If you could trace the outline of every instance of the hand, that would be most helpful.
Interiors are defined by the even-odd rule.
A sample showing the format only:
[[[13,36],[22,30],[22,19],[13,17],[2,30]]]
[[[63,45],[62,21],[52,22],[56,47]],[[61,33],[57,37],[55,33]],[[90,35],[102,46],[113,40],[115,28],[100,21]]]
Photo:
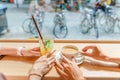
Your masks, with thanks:
[[[40,53],[40,47],[34,47],[36,48],[29,49],[23,48],[21,52],[23,56],[41,56]]]
[[[60,75],[62,77],[66,80],[85,80],[82,73],[80,69],[77,65],[73,59],[72,61],[68,60],[65,56],[62,56],[61,60],[61,64],[57,62],[56,63],[55,67],[57,71]]]
[[[40,57],[40,58],[36,60],[33,66],[31,72],[30,70],[30,74],[36,74],[41,76],[41,77],[50,71],[51,68],[53,67],[55,60],[54,56],[52,56],[52,53],[49,53],[45,55]]]
[[[92,57],[92,58],[100,60],[105,60],[106,57],[102,52],[97,46],[87,46],[83,48],[81,53],[86,56]],[[89,51],[91,52],[88,52]]]

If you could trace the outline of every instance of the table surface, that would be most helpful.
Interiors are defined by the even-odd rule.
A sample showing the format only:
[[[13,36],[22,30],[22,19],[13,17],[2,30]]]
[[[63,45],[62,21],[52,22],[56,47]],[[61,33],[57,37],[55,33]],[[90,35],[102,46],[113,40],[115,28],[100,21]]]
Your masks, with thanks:
[[[29,71],[30,70],[33,63],[38,57],[22,57],[10,56],[6,56],[1,60],[0,61],[0,72],[4,73],[7,77],[8,78],[10,78],[7,80],[27,80],[27,78]],[[80,65],[80,69],[82,70],[83,74],[86,78],[112,78],[117,79],[115,78],[120,78],[120,70],[119,68],[107,67],[106,67],[95,65],[88,63],[85,62]],[[55,49],[58,51],[59,50],[64,46],[67,45],[74,45],[78,47],[80,51],[84,46],[91,45],[96,45],[100,47],[104,52],[107,55],[114,57],[120,57],[120,52],[119,47],[120,49],[120,44],[118,43],[119,44],[107,43],[66,43],[63,42],[59,43],[55,43],[54,48]],[[17,47],[24,46],[28,48],[30,48],[35,47],[40,45],[36,42],[29,43],[27,42],[28,43],[22,42],[6,42],[8,43],[4,42],[1,42],[0,45],[2,45],[6,47]],[[44,80],[62,80],[56,71],[54,67],[53,67],[51,71],[46,75]]]

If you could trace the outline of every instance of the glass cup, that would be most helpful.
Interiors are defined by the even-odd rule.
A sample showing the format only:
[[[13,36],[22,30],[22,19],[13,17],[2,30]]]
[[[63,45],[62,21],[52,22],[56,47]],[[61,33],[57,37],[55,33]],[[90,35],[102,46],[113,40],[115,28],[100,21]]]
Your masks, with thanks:
[[[40,53],[41,55],[45,55],[47,53],[50,52],[53,48],[54,47],[54,37],[50,36],[43,37],[43,43],[41,39],[39,39],[39,44],[40,44]],[[44,44],[43,44],[44,43]]]
[[[73,57],[74,59],[77,64],[81,64],[84,60],[84,56],[81,55],[79,51],[78,47],[77,47],[73,45],[67,45],[63,47],[62,50],[62,54],[68,58],[68,59],[72,60]]]

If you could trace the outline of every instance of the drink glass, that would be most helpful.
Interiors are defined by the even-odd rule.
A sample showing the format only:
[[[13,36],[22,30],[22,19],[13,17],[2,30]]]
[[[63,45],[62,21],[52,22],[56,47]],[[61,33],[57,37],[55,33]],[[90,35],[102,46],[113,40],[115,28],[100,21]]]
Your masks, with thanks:
[[[43,37],[43,43],[41,39],[39,39],[39,44],[40,44],[40,53],[41,55],[45,55],[47,53],[50,52],[53,48],[54,47],[54,37],[53,36],[45,36],[45,37]],[[44,44],[43,44],[44,43]]]

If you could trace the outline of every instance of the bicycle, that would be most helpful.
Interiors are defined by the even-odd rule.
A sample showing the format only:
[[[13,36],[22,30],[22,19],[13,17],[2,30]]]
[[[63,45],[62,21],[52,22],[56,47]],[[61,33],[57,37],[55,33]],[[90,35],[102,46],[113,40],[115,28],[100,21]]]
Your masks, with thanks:
[[[116,16],[118,15],[114,12],[116,12],[115,9],[118,9],[119,9],[119,8],[111,6],[109,7],[110,9],[110,11],[107,11],[107,14],[104,13],[101,17],[103,19],[100,20],[101,24],[101,26],[105,26],[104,29],[105,32],[108,33],[113,33],[114,32],[114,28],[117,27],[119,30],[120,28],[120,21],[119,23],[120,19],[118,16],[120,15]],[[119,13],[118,10],[117,11],[117,13]]]
[[[35,26],[31,17],[26,19],[25,19],[22,25],[23,31],[27,32],[28,33],[37,34],[37,31]],[[39,11],[34,14],[34,15],[37,23],[40,29],[41,30],[42,30],[44,19],[44,15],[46,14],[42,11]]]
[[[99,22],[100,20],[100,26],[103,26],[104,27],[104,31],[107,33],[112,33],[113,31],[113,30],[115,23],[114,14],[112,14],[113,12],[112,13],[113,8],[110,6],[106,8],[105,12],[103,12],[103,13],[100,17]]]
[[[66,19],[64,14],[63,11],[61,11],[55,15],[54,19],[54,23],[53,34],[54,34],[56,38],[65,38],[66,37],[68,33],[68,29],[66,23]]]
[[[116,18],[115,21],[115,26],[116,24],[119,29],[120,32],[120,18]]]
[[[97,39],[99,36],[99,31],[97,25],[97,14],[94,10],[93,8],[86,7],[83,5],[82,7],[84,12],[84,14],[83,12],[84,17],[81,22],[80,26],[81,30],[80,28],[81,32],[81,33],[85,34],[89,32],[92,28],[94,28],[96,36]]]

